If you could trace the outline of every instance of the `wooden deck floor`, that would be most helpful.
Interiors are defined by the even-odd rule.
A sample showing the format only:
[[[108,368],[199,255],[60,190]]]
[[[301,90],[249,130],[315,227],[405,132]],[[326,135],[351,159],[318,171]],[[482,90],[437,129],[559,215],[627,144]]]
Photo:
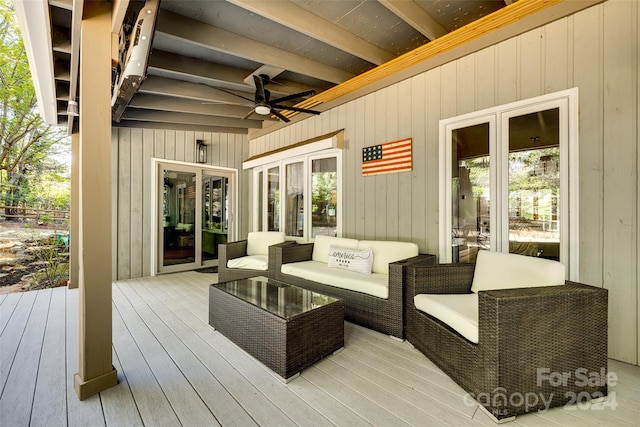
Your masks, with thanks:
[[[304,370],[301,376],[286,384],[208,325],[208,284],[216,281],[216,275],[191,272],[118,282],[113,285],[113,358],[120,382],[117,386],[82,402],[78,401],[73,390],[72,377],[78,369],[78,333],[77,291],[61,288],[0,296],[0,426],[133,426],[137,425],[230,426],[366,426],[495,425],[476,405],[465,403],[465,392],[408,343],[395,341],[381,334],[347,323],[345,327],[345,349]],[[509,425],[556,425],[567,426],[638,425],[640,418],[640,368],[611,360],[609,370],[618,376],[617,384],[609,389],[615,396],[618,406],[598,409],[556,408],[547,412],[522,416]]]

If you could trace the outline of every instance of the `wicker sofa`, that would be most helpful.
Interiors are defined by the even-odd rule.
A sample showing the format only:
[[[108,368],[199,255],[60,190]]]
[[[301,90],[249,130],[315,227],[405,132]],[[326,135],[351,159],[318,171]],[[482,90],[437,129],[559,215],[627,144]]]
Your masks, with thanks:
[[[285,282],[344,300],[345,304],[345,319],[352,322],[401,339],[404,337],[403,290],[403,276],[406,266],[414,264],[435,264],[435,255],[419,254],[417,245],[403,242],[363,241],[324,236],[317,236],[314,243],[302,244],[277,244],[269,247],[269,267],[274,269],[275,278]],[[327,265],[327,251],[334,246],[356,249],[371,248],[373,253],[373,267],[370,275],[341,269],[331,268]]]
[[[587,396],[595,399],[607,395],[606,379],[601,376],[607,370],[607,290],[568,281],[563,285],[517,288],[518,282],[509,288],[508,282],[496,280],[497,289],[477,291],[473,297],[474,273],[482,267],[485,275],[491,274],[491,269],[470,264],[443,264],[434,266],[412,265],[407,267],[405,297],[406,339],[439,367],[465,390],[498,421],[504,421],[517,415],[563,405]],[[448,324],[416,307],[421,297],[430,295],[439,298],[444,295],[454,298],[475,298],[477,302],[477,343],[470,341],[474,338],[467,329],[465,336]],[[535,280],[536,271],[526,271],[520,275],[520,283]],[[503,257],[498,264],[503,266],[492,270],[500,272],[509,264]],[[462,307],[466,303],[461,300],[459,304],[451,303],[449,307]],[[513,257],[526,258],[518,255],[501,254]],[[584,381],[584,377],[589,377],[592,381]]]

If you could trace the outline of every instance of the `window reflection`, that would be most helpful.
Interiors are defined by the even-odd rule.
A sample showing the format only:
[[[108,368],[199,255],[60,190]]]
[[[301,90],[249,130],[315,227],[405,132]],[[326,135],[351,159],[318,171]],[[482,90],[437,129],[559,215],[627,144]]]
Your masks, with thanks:
[[[489,123],[483,123],[477,125],[459,129],[453,131],[453,149],[452,212],[453,217],[452,228],[452,262],[475,262],[478,250],[490,250],[490,176],[489,139]]]
[[[509,252],[558,260],[560,259],[560,242],[559,211],[560,185],[559,108],[509,118]]]
[[[248,279],[217,284],[215,286],[256,306],[264,309],[282,318],[289,318],[328,304],[336,301],[336,299],[329,296],[324,295],[301,288],[288,285],[274,280],[261,277],[257,277]]]

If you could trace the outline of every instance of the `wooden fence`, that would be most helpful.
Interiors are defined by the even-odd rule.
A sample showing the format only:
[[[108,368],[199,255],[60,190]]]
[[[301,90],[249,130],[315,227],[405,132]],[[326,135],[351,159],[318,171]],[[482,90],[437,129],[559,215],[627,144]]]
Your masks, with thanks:
[[[52,223],[57,224],[63,223],[69,220],[70,214],[68,210],[59,210],[43,209],[31,207],[15,206],[6,206],[0,205],[0,220],[16,220],[24,222],[34,222],[38,224]],[[7,214],[7,210],[15,212],[11,214]]]

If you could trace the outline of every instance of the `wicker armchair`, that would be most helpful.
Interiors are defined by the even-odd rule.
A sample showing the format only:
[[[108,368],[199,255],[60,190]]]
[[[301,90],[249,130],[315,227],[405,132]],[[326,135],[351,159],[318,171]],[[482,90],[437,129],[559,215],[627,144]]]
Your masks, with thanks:
[[[268,247],[273,244],[281,243],[285,241],[284,233],[278,232],[250,232],[245,240],[221,244],[218,247],[219,254],[218,277],[219,282],[223,282],[243,279],[258,276],[263,276],[275,278],[271,269],[268,268]],[[240,260],[246,260],[246,262],[239,263]],[[234,261],[237,266],[233,266]]]
[[[415,308],[414,297],[420,294],[470,294],[475,264],[443,264],[434,266],[408,266],[406,274],[405,313],[406,339],[469,393],[469,401],[475,400],[500,422],[517,415],[572,403],[586,396],[594,398],[607,396],[606,379],[600,377],[607,369],[607,290],[567,281],[566,285],[482,291],[478,292],[478,344],[471,342],[443,322]],[[584,376],[595,376],[598,380],[585,385]],[[558,380],[562,374],[567,380]]]

